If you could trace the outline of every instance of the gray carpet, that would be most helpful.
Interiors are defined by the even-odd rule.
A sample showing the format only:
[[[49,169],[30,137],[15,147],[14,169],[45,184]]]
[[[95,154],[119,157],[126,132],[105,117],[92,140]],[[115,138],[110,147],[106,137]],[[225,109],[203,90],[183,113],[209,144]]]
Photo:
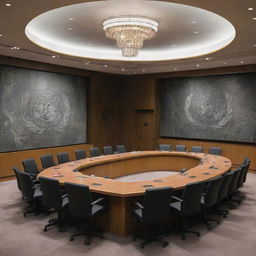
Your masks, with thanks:
[[[47,223],[48,217],[44,216],[36,216],[30,215],[25,218],[22,215],[22,209],[25,205],[16,186],[16,181],[0,182],[0,256],[27,256],[34,255],[39,256],[72,255],[76,256],[80,255],[97,256],[112,256],[162,255],[199,256],[256,256],[256,201],[255,197],[256,193],[256,174],[249,174],[247,182],[243,189],[247,196],[240,207],[231,211],[227,219],[224,219],[221,224],[215,227],[212,231],[208,231],[203,224],[195,228],[201,232],[201,237],[198,238],[193,235],[188,235],[187,240],[183,242],[178,234],[171,235],[168,239],[170,243],[169,247],[163,248],[157,244],[152,244],[141,250],[138,245],[138,241],[132,242],[130,237],[120,237],[106,232],[104,241],[94,237],[90,246],[84,246],[82,236],[71,243],[68,239],[73,230],[69,229],[66,233],[60,233],[55,229],[50,230],[44,234],[43,229],[44,224]]]

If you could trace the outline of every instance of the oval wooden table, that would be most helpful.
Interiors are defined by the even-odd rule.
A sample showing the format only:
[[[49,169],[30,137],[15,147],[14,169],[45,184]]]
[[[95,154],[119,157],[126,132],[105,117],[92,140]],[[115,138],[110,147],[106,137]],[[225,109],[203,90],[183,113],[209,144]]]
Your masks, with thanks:
[[[127,153],[103,156],[74,161],[48,168],[41,172],[38,176],[48,177],[58,179],[60,183],[70,182],[87,185],[92,192],[107,195],[109,208],[107,213],[103,216],[100,216],[99,222],[106,230],[117,234],[124,235],[130,234],[134,225],[134,221],[130,214],[132,201],[137,199],[138,196],[142,196],[147,188],[154,187],[164,187],[168,186],[177,189],[182,189],[187,184],[210,179],[225,173],[230,169],[232,164],[230,160],[224,157],[202,153],[183,152],[149,151],[141,151],[139,152],[131,152]],[[178,171],[185,168],[188,169],[185,173],[180,173],[157,179],[151,180],[132,182],[126,182],[115,180],[114,178],[126,175],[143,172],[154,171]]]

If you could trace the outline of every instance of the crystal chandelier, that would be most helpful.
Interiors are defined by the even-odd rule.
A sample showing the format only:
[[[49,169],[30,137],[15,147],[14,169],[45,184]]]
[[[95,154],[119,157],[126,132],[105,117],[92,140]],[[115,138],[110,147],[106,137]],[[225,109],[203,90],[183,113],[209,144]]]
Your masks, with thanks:
[[[105,36],[110,39],[116,40],[118,49],[119,47],[122,51],[122,55],[125,57],[135,57],[138,55],[139,49],[143,47],[144,40],[148,40],[154,38],[158,29],[158,24],[156,21],[146,18],[142,17],[138,17],[122,16],[123,17],[112,18],[107,20],[103,22],[103,28],[105,32]]]

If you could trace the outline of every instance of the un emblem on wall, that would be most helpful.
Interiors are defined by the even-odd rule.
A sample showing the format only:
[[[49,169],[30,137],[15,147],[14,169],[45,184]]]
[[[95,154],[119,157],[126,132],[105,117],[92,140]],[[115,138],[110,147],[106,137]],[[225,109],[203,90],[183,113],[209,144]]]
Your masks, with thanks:
[[[26,93],[22,96],[22,100],[23,118],[25,126],[32,132],[41,133],[47,130],[57,132],[62,132],[64,128],[68,123],[70,116],[70,104],[67,96],[61,93],[48,92],[44,91],[38,91],[32,94]]]

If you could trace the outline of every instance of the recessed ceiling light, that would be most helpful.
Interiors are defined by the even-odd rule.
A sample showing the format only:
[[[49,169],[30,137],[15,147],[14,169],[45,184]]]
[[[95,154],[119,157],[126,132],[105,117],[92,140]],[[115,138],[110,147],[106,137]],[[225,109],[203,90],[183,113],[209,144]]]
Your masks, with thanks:
[[[122,68],[122,71],[125,71],[125,68]]]
[[[85,65],[87,65],[91,62],[89,61],[84,62]]]
[[[190,23],[194,24],[199,23],[197,21],[193,21]]]
[[[0,34],[0,38],[1,37],[4,35]]]
[[[210,60],[212,58],[206,57],[205,60]]]
[[[50,56],[53,58],[56,58],[56,56],[54,55]]]
[[[74,28],[70,27],[69,26],[68,30],[72,30]]]
[[[251,7],[247,9],[250,11],[252,11],[254,9]]]
[[[171,47],[176,47],[176,45],[174,44],[172,44]]]
[[[142,72],[145,72],[145,69],[143,69]]]
[[[10,48],[12,50],[20,50],[20,48],[15,46]]]
[[[252,45],[256,47],[256,44]]]
[[[243,62],[245,61],[240,61],[241,64],[245,63]]]
[[[226,65],[226,62],[222,63],[225,65]]]
[[[75,19],[71,17],[70,19],[69,17],[69,21],[73,21]]]
[[[174,69],[175,70],[177,70],[176,66]]]
[[[195,65],[198,67],[201,65],[197,64]]]
[[[108,67],[107,63],[106,65],[105,63],[104,67]]]
[[[253,20],[256,20],[256,17],[253,17]]]
[[[12,6],[11,3],[7,3],[5,4],[7,7],[11,7]]]
[[[195,34],[196,34],[200,33],[197,31],[192,32]]]

